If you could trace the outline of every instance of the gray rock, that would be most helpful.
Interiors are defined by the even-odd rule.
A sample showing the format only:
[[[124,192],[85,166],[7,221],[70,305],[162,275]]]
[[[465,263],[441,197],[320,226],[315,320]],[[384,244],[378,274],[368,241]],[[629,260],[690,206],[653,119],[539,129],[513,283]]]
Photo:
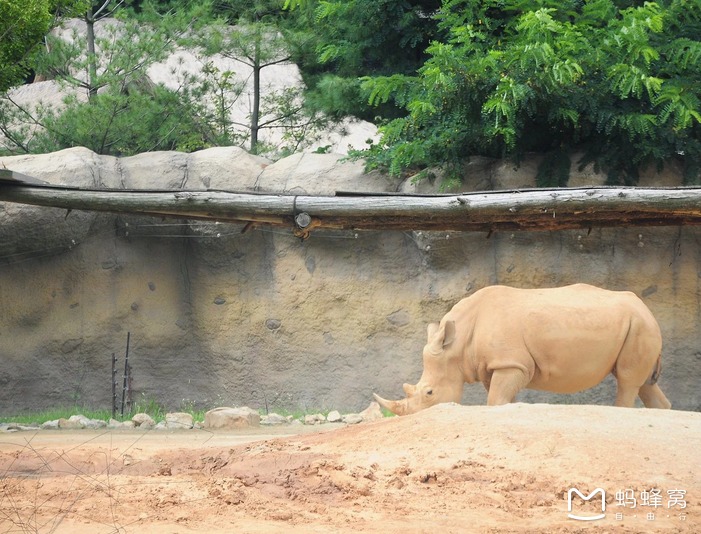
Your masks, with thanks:
[[[169,429],[189,429],[193,428],[193,418],[191,414],[187,413],[179,412],[173,413],[167,413],[165,417],[165,426]]]
[[[266,328],[273,331],[278,330],[281,326],[281,321],[277,319],[271,319],[273,318],[266,320],[265,324]]]
[[[9,423],[0,423],[0,432],[6,432],[29,431],[36,431],[41,429],[40,425],[36,424],[31,424]]]
[[[378,403],[373,401],[368,407],[359,414],[362,418],[364,422],[375,421],[383,418],[384,416]]]
[[[59,428],[59,420],[50,420],[52,421],[47,421],[41,424],[41,429],[52,430],[58,430]]]
[[[285,417],[276,413],[271,413],[262,417],[261,416],[260,425],[271,426],[284,425],[289,424],[289,420]]]
[[[247,407],[234,408],[230,407],[220,407],[209,411],[205,414],[204,429],[235,429],[260,426],[260,416],[257,411]]]
[[[7,432],[30,431],[36,431],[41,429],[38,424],[30,424],[26,425],[18,423],[0,423],[0,432]]]
[[[142,413],[138,413],[133,416],[131,420],[132,420],[136,427],[144,429],[153,428],[156,424],[154,420],[148,414]]]
[[[315,414],[309,414],[305,415],[304,420],[304,425],[311,425],[322,424],[326,422],[326,417],[320,413]]]
[[[306,416],[305,414],[303,421],[304,425],[314,425],[318,422],[315,416],[316,415],[307,414]]]
[[[58,421],[58,427],[61,429],[80,429],[84,428],[80,420],[74,420],[70,419],[60,418]]]
[[[411,318],[406,309],[400,309],[387,316],[387,321],[393,325],[400,327],[408,325],[411,321]]]
[[[342,422],[342,417],[339,411],[335,410],[332,411],[328,413],[326,420],[330,423]]]
[[[361,415],[357,414],[346,414],[345,416],[344,414],[342,421],[347,424],[357,424],[363,421],[363,419]]]
[[[107,428],[114,429],[121,428],[123,424],[123,423],[119,421],[112,418],[110,418],[107,424]]]
[[[91,419],[81,414],[77,414],[69,417],[68,419],[62,418],[58,420],[58,428],[63,429],[94,429],[105,428],[108,424],[104,421],[95,419]],[[54,428],[50,425],[47,425],[47,428]],[[52,421],[47,423],[53,423]]]
[[[106,428],[107,424],[105,421],[97,419],[86,419],[84,422],[84,428],[91,429],[97,429]]]
[[[69,421],[73,421],[78,422],[83,425],[87,425],[90,420],[90,419],[85,416],[81,414],[77,414],[69,417]]]

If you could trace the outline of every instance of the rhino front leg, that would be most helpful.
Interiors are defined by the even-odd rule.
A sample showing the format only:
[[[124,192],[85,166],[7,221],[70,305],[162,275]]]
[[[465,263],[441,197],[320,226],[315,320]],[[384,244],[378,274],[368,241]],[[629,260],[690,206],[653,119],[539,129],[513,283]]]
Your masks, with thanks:
[[[488,406],[501,405],[511,403],[514,399],[518,392],[526,387],[530,380],[526,373],[522,369],[516,368],[495,369],[492,375],[488,390]]]

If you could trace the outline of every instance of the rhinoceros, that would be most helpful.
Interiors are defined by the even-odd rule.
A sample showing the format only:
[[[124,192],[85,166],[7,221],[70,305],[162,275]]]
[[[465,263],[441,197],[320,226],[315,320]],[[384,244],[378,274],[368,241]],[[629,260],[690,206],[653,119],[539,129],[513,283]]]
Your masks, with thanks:
[[[390,401],[373,394],[380,405],[398,415],[411,414],[439,403],[460,402],[465,383],[481,382],[488,391],[487,405],[498,405],[512,402],[519,391],[525,388],[561,393],[572,393],[594,387],[611,372],[617,380],[616,406],[633,407],[637,395],[648,408],[671,408],[670,403],[656,383],[660,373],[662,340],[659,325],[646,305],[632,292],[607,290],[584,284],[542,289],[521,289],[504,286],[488,286],[461,300],[437,323],[428,324],[428,339],[423,351],[423,373],[417,385],[404,384],[406,399]]]

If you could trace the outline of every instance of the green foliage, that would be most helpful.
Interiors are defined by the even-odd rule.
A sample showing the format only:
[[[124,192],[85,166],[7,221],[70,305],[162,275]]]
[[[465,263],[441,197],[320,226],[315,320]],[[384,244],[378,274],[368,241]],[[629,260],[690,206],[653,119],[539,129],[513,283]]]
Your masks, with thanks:
[[[219,109],[215,124],[220,126],[219,139],[242,138],[238,133],[244,127],[251,153],[270,151],[259,143],[259,132],[264,129],[278,131],[282,142],[276,149],[281,155],[296,151],[302,146],[311,144],[328,121],[323,115],[305,104],[301,91],[291,87],[275,90],[262,86],[262,72],[272,66],[291,63],[294,48],[299,45],[295,41],[299,36],[295,28],[285,20],[288,15],[277,0],[259,0],[253,3],[236,0],[216,3],[219,14],[225,17],[223,21],[211,25],[189,42],[200,48],[205,58],[217,54],[236,60],[244,65],[244,72],[250,71],[251,85],[248,124],[239,124],[231,122],[227,126],[223,106],[232,106],[240,95],[243,88],[217,92],[214,100]],[[233,76],[233,72],[223,72],[221,76]],[[235,19],[239,21],[236,26],[229,25]]]
[[[306,107],[300,90],[290,88],[272,92],[256,79],[262,69],[290,60],[289,28],[281,24],[285,15],[278,0],[258,0],[251,2],[220,0],[212,4],[169,0],[160,2],[134,2],[130,10],[120,9],[111,12],[115,18],[103,23],[93,42],[86,35],[75,32],[67,39],[52,35],[46,37],[46,49],[34,57],[34,68],[46,77],[58,80],[71,94],[60,111],[40,107],[21,109],[6,96],[0,100],[0,131],[9,153],[44,152],[74,146],[85,146],[101,154],[126,155],[153,150],[176,150],[191,151],[212,146],[241,145],[249,141],[253,151],[274,150],[284,155],[315,141],[319,130],[327,124],[327,119]],[[198,72],[172,72],[180,87],[174,90],[154,85],[147,76],[147,69],[171,53],[176,43],[199,47],[202,69]],[[253,71],[254,98],[249,123],[235,124],[230,111],[249,95],[243,93],[246,68]],[[211,58],[215,53],[234,58],[242,64],[243,75],[216,67]],[[278,130],[281,141],[275,148],[259,145],[256,134],[263,128]],[[85,17],[86,22],[120,5],[116,0],[99,0]]]
[[[14,152],[46,152],[74,146],[84,146],[102,154],[126,155],[153,150],[175,149],[184,145],[202,148],[203,139],[192,139],[194,129],[191,110],[186,108],[178,94],[151,83],[146,74],[147,67],[164,58],[172,50],[178,30],[165,15],[156,27],[133,19],[112,21],[103,25],[103,34],[91,44],[84,35],[73,33],[68,40],[51,35],[46,37],[47,48],[33,59],[37,71],[71,89],[60,111],[39,107],[33,110],[13,109],[6,97],[0,109],[0,128]],[[96,50],[95,54],[90,53],[91,48]]]
[[[180,96],[183,106],[193,118],[192,137],[179,145],[178,150],[190,151],[213,146],[221,146],[242,145],[246,140],[246,136],[236,129],[231,117],[231,110],[242,93],[244,85],[235,79],[235,73],[231,71],[223,71],[214,65],[213,61],[205,61],[199,74],[187,75],[181,82]]]
[[[84,406],[66,406],[32,412],[25,412],[12,415],[4,414],[0,414],[0,422],[24,424],[38,424],[63,418],[67,419],[74,415],[81,414],[91,419],[104,420],[108,420],[111,416],[111,411],[102,409],[96,409]]]
[[[294,59],[299,66],[308,89],[307,98],[311,105],[335,117],[350,115],[373,121],[376,116],[396,117],[401,113],[391,100],[379,107],[369,106],[360,91],[361,77],[368,76],[413,74],[426,57],[425,50],[436,31],[436,23],[430,16],[440,5],[440,0],[311,0],[306,1],[287,2],[293,9],[305,37]],[[342,90],[343,98],[339,97],[338,89]]]
[[[103,25],[104,36],[95,38],[94,46],[97,51],[95,76],[85,77],[84,73],[89,71],[92,59],[86,52],[89,46],[85,35],[74,31],[68,40],[52,35],[46,37],[47,51],[35,58],[34,64],[37,72],[51,78],[57,79],[67,85],[94,93],[105,87],[116,88],[124,92],[131,84],[143,82],[149,66],[165,58],[172,50],[175,43],[174,29],[164,24],[157,27],[144,24],[132,19],[121,22],[117,20]]]
[[[153,396],[147,396],[142,391],[141,395],[131,408],[130,414],[141,413],[145,413],[151,416],[156,421],[164,420],[168,409]],[[183,407],[183,411],[185,411],[187,407]]]
[[[5,90],[14,85],[27,73],[26,58],[29,52],[41,39],[49,29],[52,19],[48,0],[34,0],[27,2],[0,0],[0,66],[0,90]]]
[[[394,74],[362,78],[362,89],[370,105],[394,102],[405,110],[405,115],[381,125],[382,141],[365,152],[369,167],[384,167],[392,174],[411,173],[425,166],[443,166],[450,175],[457,176],[461,162],[473,155],[520,157],[531,151],[546,153],[538,180],[540,185],[564,185],[570,167],[563,155],[573,149],[585,150],[581,165],[592,162],[609,173],[610,183],[635,183],[641,165],[681,158],[692,176],[701,158],[701,32],[701,3],[693,1],[644,2],[521,0],[479,2],[471,0],[446,0],[434,18],[445,38],[435,41],[427,48],[428,58],[414,75]]]
[[[87,104],[70,97],[59,114],[49,112],[43,119],[44,132],[38,135],[34,141],[33,152],[49,152],[75,146],[84,146],[100,154],[127,155],[157,150],[180,150],[184,144],[193,142],[192,132],[196,131],[188,109],[183,106],[178,95],[160,86],[156,86],[148,91],[133,89],[126,93],[115,92],[110,90],[100,93]],[[191,148],[202,148],[202,141],[198,139]]]
[[[569,154],[563,150],[555,150],[544,155],[543,160],[540,165],[536,177],[536,185],[539,187],[562,187],[566,186],[570,171],[571,161]]]
[[[48,31],[56,24],[60,16],[73,14],[78,10],[85,10],[89,0],[0,0],[0,93],[20,83],[29,71],[28,61],[31,53],[39,44]]]

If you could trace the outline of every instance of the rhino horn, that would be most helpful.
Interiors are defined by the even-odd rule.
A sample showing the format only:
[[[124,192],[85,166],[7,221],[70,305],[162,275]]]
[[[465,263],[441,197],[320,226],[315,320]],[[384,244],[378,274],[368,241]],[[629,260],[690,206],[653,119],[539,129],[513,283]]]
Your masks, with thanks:
[[[383,407],[398,416],[405,415],[407,411],[407,400],[405,399],[401,401],[393,401],[387,400],[373,393],[373,395],[377,402]]]

